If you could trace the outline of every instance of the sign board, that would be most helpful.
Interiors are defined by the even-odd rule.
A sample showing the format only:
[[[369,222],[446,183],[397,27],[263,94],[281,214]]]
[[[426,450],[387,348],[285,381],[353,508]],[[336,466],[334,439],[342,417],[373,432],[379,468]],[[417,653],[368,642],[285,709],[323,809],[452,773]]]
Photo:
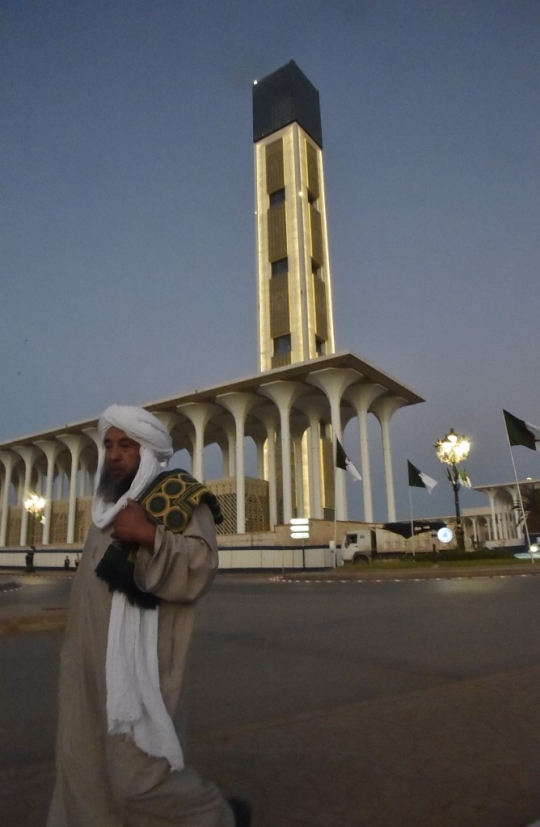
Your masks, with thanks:
[[[290,521],[290,533],[292,539],[309,539],[309,518],[301,518],[292,518]]]

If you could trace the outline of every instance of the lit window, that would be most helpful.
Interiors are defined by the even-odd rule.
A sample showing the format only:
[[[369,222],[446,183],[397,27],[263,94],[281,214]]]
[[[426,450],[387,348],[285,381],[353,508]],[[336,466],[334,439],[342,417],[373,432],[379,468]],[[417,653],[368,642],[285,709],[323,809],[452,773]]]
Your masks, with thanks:
[[[288,273],[288,258],[286,257],[271,263],[271,271],[272,277],[283,275]]]
[[[281,336],[274,339],[274,355],[279,355],[291,352],[291,334],[286,334],[288,335]]]

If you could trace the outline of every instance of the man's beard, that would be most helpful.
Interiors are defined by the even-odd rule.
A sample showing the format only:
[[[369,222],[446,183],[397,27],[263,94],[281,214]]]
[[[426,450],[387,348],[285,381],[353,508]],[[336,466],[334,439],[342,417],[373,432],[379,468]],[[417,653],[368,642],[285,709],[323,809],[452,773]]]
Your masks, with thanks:
[[[137,472],[135,472],[119,480],[115,480],[110,477],[108,470],[104,466],[101,476],[96,494],[106,503],[116,503],[120,498],[124,494],[129,490]]]

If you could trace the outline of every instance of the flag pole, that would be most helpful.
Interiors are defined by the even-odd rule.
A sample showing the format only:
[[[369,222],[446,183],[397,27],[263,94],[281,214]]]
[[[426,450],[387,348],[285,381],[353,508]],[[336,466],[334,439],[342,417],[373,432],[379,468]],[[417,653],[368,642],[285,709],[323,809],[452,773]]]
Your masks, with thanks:
[[[333,436],[334,447],[332,461],[333,461],[334,483],[334,559],[334,567],[337,567],[337,495],[337,477],[338,467],[336,462],[337,442],[337,436],[334,431]]]
[[[413,487],[409,486],[410,513],[411,538],[411,548],[414,559],[415,553],[415,548],[414,525],[413,516],[412,493],[412,488]]]
[[[531,544],[522,497],[515,463],[507,428],[505,422],[505,427],[511,458],[517,489],[519,502],[523,519],[523,525],[528,547],[529,554],[530,554],[532,563],[534,563],[534,557],[531,550]]]

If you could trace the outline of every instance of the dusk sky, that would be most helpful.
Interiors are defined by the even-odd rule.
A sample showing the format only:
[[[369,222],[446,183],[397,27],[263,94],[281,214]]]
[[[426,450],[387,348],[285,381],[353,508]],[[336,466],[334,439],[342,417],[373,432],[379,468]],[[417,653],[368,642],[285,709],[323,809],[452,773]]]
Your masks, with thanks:
[[[427,402],[398,411],[391,424],[398,518],[409,517],[406,459],[440,482],[432,496],[415,488],[413,505],[418,515],[452,514],[454,498],[432,445],[452,427],[474,443],[466,466],[474,485],[512,481],[513,473],[501,408],[540,426],[538,379],[540,220],[540,6],[537,0],[249,0],[4,0],[0,13],[1,152],[3,208],[0,349],[0,441],[98,415],[109,403],[141,404],[257,373],[255,240],[251,84],[293,59],[320,92],[337,351],[352,351],[418,392]],[[369,416],[376,519],[386,517],[379,424]],[[514,453],[519,477],[540,478],[540,453],[517,447]],[[344,444],[354,464],[360,465],[356,420],[345,429]],[[361,484],[349,485],[349,516],[361,517]],[[488,504],[484,495],[463,491],[462,507]]]

